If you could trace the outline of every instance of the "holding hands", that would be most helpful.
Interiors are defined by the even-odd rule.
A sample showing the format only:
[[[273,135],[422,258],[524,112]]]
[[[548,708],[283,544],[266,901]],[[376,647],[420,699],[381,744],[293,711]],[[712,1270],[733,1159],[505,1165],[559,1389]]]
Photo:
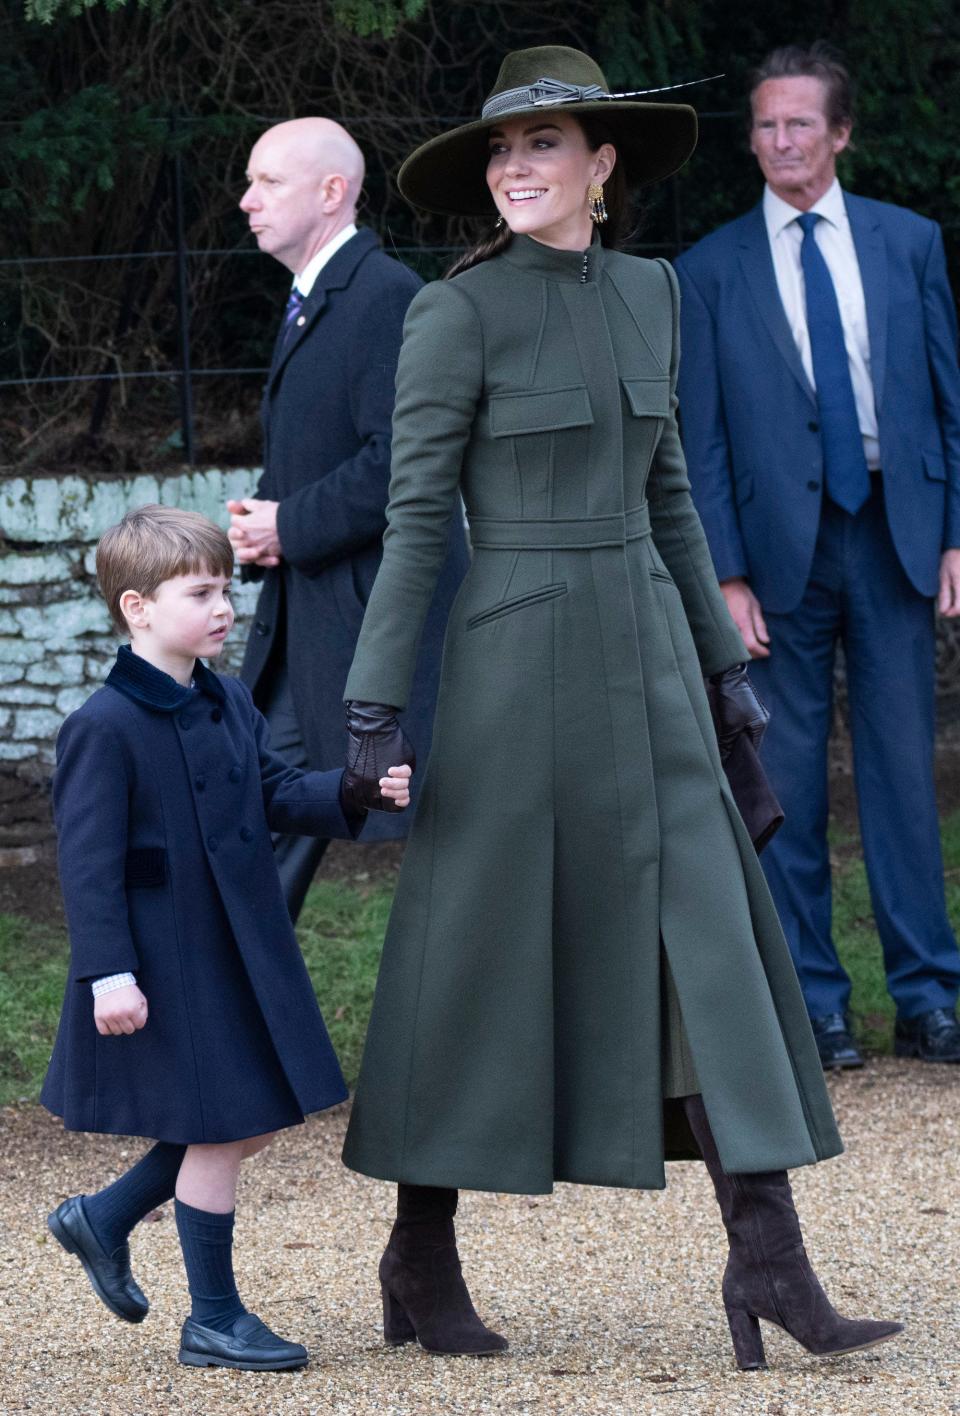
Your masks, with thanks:
[[[99,995],[94,1002],[94,1018],[97,1031],[102,1035],[130,1035],[145,1026],[148,1016],[148,1007],[146,997],[136,985],[128,985]]]
[[[379,779],[380,796],[394,804],[388,809],[395,810],[403,810],[410,804],[410,791],[409,786],[412,775],[412,768],[405,764],[400,766],[390,767],[387,776]]]
[[[415,751],[398,722],[395,709],[389,706],[351,701],[347,705],[348,752],[342,787],[343,797],[358,811],[369,810],[400,811],[409,803],[409,780],[416,763]]]
[[[243,500],[228,500],[227,509],[231,516],[231,524],[227,534],[240,564],[256,564],[263,567],[276,567],[283,556],[277,530],[277,516],[278,502],[245,497]]]

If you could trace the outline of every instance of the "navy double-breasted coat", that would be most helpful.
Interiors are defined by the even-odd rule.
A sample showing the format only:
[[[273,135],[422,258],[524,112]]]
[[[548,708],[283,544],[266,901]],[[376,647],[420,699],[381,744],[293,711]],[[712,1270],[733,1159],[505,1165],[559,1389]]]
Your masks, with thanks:
[[[363,228],[347,241],[321,270],[292,333],[279,337],[263,399],[264,469],[255,495],[279,502],[277,524],[284,560],[274,569],[244,568],[244,579],[264,577],[241,673],[259,706],[266,707],[276,664],[285,659],[297,718],[312,768],[331,769],[343,763],[347,746],[342,697],[368,597],[380,565],[390,471],[391,424],[397,363],[406,311],[422,282],[414,273],[381,251],[376,234]],[[447,614],[469,563],[461,517],[452,516],[447,534],[446,551],[423,629],[411,693],[401,718],[422,763],[429,749]],[[411,814],[374,812],[364,832],[364,842],[405,836]],[[421,774],[415,774],[411,787],[415,805]]]
[[[54,793],[61,879],[70,936],[71,960],[60,1025],[41,1100],[71,1130],[140,1135],[176,1143],[226,1142],[289,1126],[346,1098],[347,1092],[284,903],[271,846],[270,829],[348,838],[355,834],[339,804],[340,771],[303,774],[269,751],[266,725],[245,686],[197,664],[194,690],[183,687],[124,647],[105,685],[65,721],[58,738]],[[130,1036],[100,1036],[95,1029],[91,979],[130,970],[149,1001],[146,1027]]]

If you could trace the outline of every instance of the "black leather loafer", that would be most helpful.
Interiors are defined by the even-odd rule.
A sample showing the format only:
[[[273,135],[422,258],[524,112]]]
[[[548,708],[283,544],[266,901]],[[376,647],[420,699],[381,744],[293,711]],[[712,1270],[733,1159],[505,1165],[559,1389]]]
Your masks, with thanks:
[[[182,1364],[200,1367],[216,1366],[240,1369],[265,1371],[294,1369],[307,1365],[309,1359],[306,1347],[280,1339],[254,1313],[243,1313],[226,1333],[205,1327],[189,1318],[183,1323],[179,1359]]]
[[[897,1019],[895,1027],[895,1052],[897,1056],[915,1058],[925,1062],[960,1063],[960,1027],[955,1012],[946,1008],[939,1008],[905,1020]]]
[[[64,1249],[79,1259],[97,1296],[119,1318],[132,1323],[142,1322],[149,1309],[148,1301],[131,1274],[129,1247],[126,1243],[111,1254],[106,1253],[89,1223],[83,1205],[83,1197],[77,1196],[65,1200],[47,1219],[48,1228]]]
[[[837,1069],[854,1069],[863,1067],[864,1061],[852,1037],[847,1016],[841,1012],[810,1019],[822,1066],[825,1071]]]

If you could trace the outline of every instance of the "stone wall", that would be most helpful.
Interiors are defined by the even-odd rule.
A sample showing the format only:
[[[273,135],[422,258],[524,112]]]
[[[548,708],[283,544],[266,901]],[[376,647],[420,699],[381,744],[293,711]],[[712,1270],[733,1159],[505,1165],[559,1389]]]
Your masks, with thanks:
[[[47,796],[58,726],[102,681],[114,657],[118,641],[96,589],[93,560],[96,540],[131,507],[154,501],[196,510],[226,526],[225,500],[250,494],[258,477],[256,469],[212,470],[170,476],[97,477],[55,476],[0,480],[0,861],[50,837],[50,814]],[[940,621],[938,673],[941,745],[960,744],[960,621]],[[237,626],[220,663],[228,673],[237,669],[258,588],[236,584]],[[834,768],[849,771],[849,749],[845,730],[842,666],[838,666],[838,729],[833,744]]]
[[[49,810],[45,797],[59,724],[101,683],[115,655],[118,640],[95,584],[94,549],[98,537],[130,507],[156,502],[195,510],[226,526],[225,500],[249,495],[257,480],[257,470],[238,469],[227,472],[212,470],[167,477],[144,476],[99,478],[61,476],[4,479],[0,484],[0,840],[0,849],[27,845],[50,834]],[[257,586],[239,586],[236,592],[237,624],[221,662],[227,672],[237,669],[245,638],[245,624],[256,598]]]

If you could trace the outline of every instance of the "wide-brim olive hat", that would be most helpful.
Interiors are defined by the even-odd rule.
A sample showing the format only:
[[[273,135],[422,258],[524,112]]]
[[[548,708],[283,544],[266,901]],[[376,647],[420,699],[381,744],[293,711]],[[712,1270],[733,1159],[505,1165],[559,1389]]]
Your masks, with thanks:
[[[685,163],[696,146],[698,129],[696,111],[688,105],[637,101],[634,95],[610,94],[603,72],[585,53],[565,46],[542,46],[512,52],[505,57],[496,82],[482,107],[481,117],[425,142],[404,161],[397,178],[400,193],[414,206],[445,215],[491,215],[495,207],[485,180],[489,130],[500,121],[526,113],[569,111],[577,116],[598,115],[608,130],[631,185],[651,183],[671,175]]]

